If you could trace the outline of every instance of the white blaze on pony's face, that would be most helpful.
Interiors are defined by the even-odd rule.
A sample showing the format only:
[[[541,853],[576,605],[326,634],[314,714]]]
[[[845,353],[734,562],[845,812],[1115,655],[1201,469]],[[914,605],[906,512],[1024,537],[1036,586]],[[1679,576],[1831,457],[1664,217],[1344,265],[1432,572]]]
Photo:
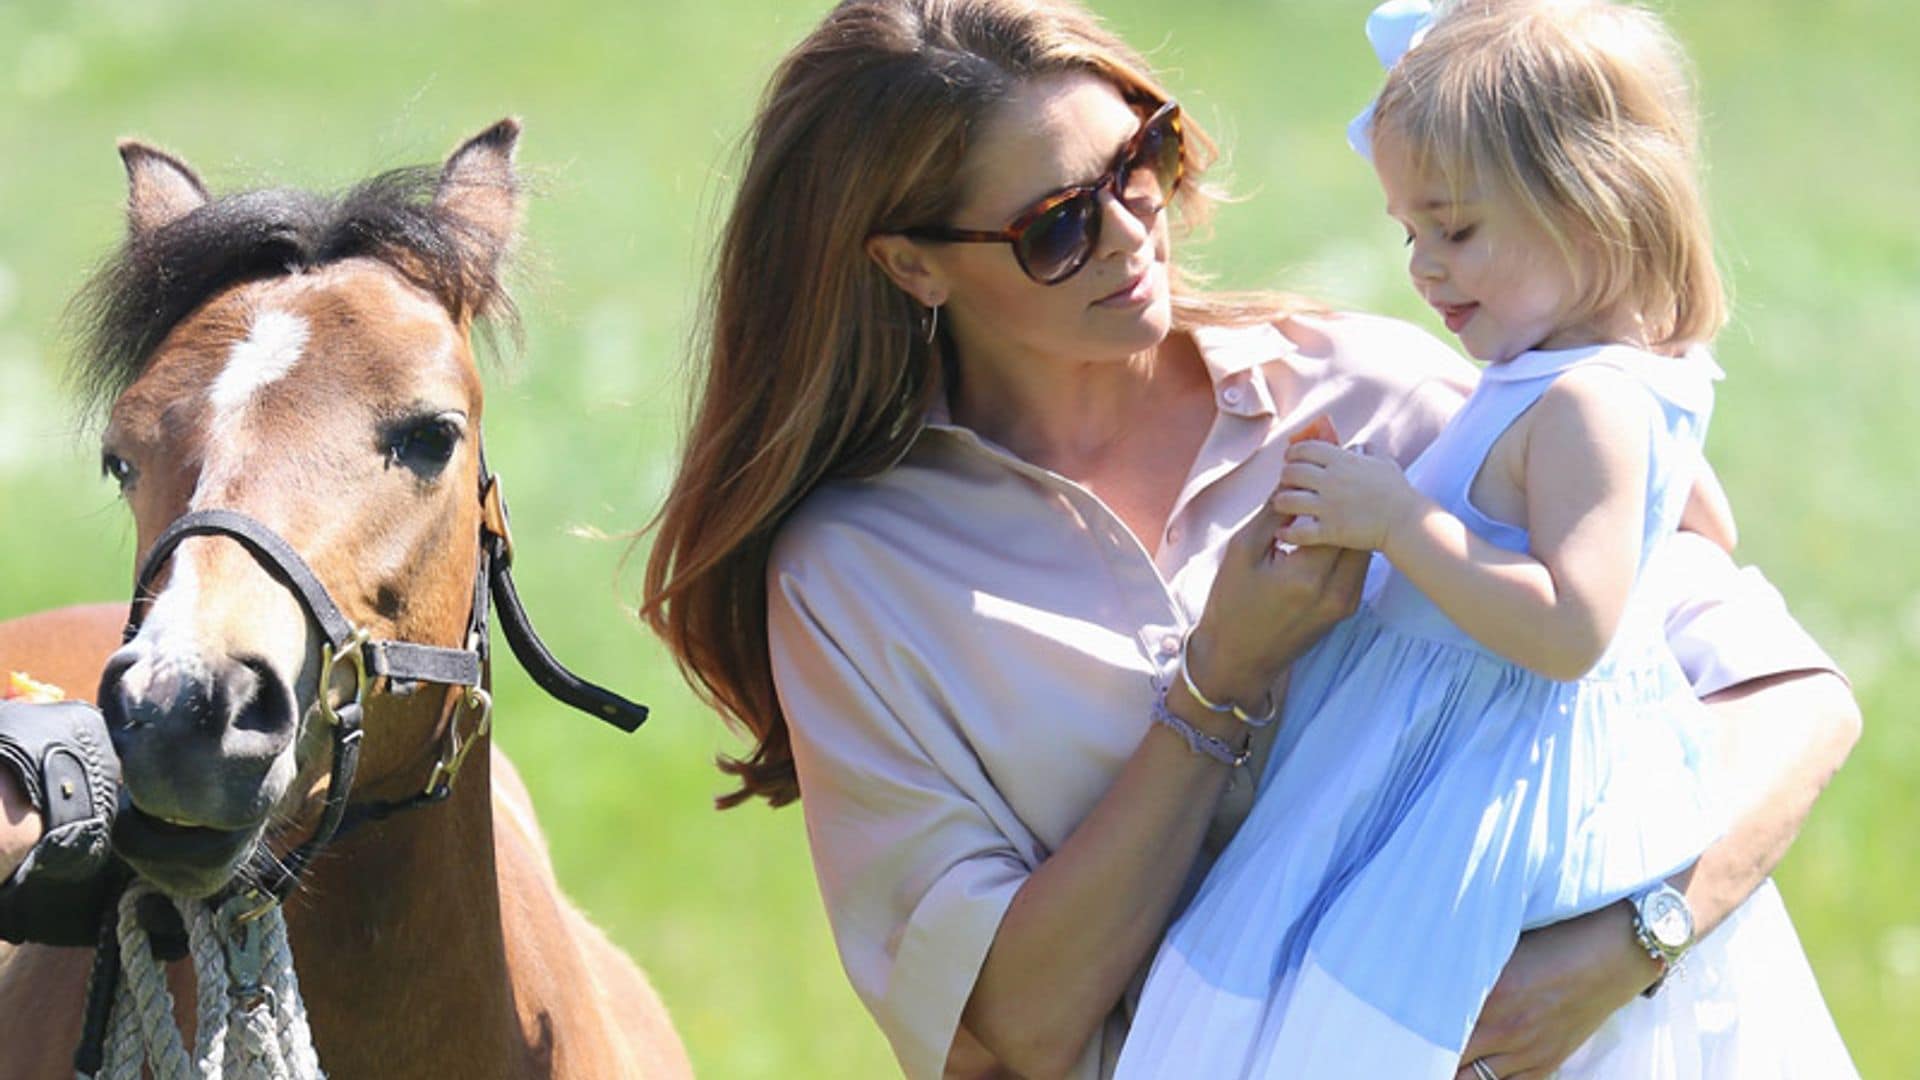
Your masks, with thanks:
[[[432,256],[470,274],[480,258],[489,274],[500,253],[427,248],[368,251],[216,286],[167,327],[114,402],[103,439],[103,461],[135,516],[142,558],[169,523],[190,510],[237,510],[266,526],[298,551],[348,619],[377,638],[463,648],[477,566],[480,384],[467,339],[472,310]],[[329,689],[320,687],[323,636],[294,594],[241,543],[221,535],[183,540],[167,562],[135,637],[109,661],[99,695],[124,766],[126,800],[114,844],[139,871],[174,892],[204,896],[222,887],[262,840],[281,853],[304,838],[316,820],[332,753],[331,734],[313,706],[323,691],[340,703],[354,692],[344,668]],[[423,783],[434,758],[445,690],[433,686],[368,701],[358,793],[394,799]],[[221,210],[177,161],[141,148],[123,149],[132,183],[133,242],[179,243],[167,226],[205,208],[200,230],[216,228]],[[505,243],[512,231],[488,231],[484,209],[460,202],[463,155],[480,154],[482,197],[510,190],[514,128],[497,127],[458,151],[430,192],[434,212],[452,215],[451,241]],[[237,202],[236,215],[272,213],[271,205]],[[292,219],[305,222],[314,212],[303,203]]]
[[[212,385],[209,395],[212,412],[210,427],[213,443],[220,444],[239,434],[249,407],[261,390],[286,375],[300,359],[310,337],[310,329],[304,318],[277,310],[268,310],[255,317],[245,338],[232,348],[225,367]]]

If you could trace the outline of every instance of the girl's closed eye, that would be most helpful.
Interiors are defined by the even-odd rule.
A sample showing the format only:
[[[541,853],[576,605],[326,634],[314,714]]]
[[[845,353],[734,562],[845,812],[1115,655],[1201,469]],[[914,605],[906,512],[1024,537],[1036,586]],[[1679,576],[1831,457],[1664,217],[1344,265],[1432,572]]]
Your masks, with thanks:
[[[1470,239],[1475,232],[1476,226],[1472,224],[1460,227],[1448,232],[1443,233],[1443,237],[1447,242],[1455,244],[1463,243]]]

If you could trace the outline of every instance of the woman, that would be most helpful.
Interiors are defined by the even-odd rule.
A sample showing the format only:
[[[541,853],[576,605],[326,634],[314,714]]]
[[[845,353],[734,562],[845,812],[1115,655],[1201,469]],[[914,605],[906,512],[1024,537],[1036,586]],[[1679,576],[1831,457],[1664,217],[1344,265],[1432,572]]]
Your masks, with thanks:
[[[1406,463],[1429,441],[1471,384],[1472,370],[1427,335],[1390,321],[1325,312],[1297,298],[1209,296],[1186,285],[1170,255],[1170,221],[1203,222],[1210,146],[1134,53],[1075,6],[1005,0],[849,0],[791,53],[772,78],[719,256],[704,390],[648,569],[648,617],[714,704],[756,736],[730,803],[803,801],[821,887],[846,969],[909,1074],[1104,1075],[1125,1036],[1126,1000],[1174,908],[1245,812],[1265,742],[1232,715],[1269,709],[1291,658],[1354,606],[1366,561],[1331,549],[1275,550],[1268,499],[1289,435],[1325,413],[1343,436]],[[1673,626],[1691,676],[1728,722],[1768,723],[1768,742],[1799,752],[1751,767],[1752,811],[1678,883],[1704,932],[1760,885],[1854,737],[1857,720],[1843,686],[1765,586],[1701,547],[1676,543],[1672,574],[1690,586]],[[1546,1072],[1663,971],[1635,942],[1632,913],[1617,906],[1524,938],[1484,1013],[1467,1058],[1504,1076]]]

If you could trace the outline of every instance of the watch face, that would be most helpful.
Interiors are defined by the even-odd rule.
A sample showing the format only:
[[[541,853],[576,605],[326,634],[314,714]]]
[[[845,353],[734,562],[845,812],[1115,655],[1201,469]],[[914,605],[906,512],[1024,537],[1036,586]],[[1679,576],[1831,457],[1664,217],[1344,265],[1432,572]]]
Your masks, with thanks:
[[[1692,934],[1692,921],[1683,899],[1671,893],[1661,892],[1649,898],[1644,918],[1645,924],[1657,943],[1665,950],[1675,950],[1685,947],[1690,941]]]

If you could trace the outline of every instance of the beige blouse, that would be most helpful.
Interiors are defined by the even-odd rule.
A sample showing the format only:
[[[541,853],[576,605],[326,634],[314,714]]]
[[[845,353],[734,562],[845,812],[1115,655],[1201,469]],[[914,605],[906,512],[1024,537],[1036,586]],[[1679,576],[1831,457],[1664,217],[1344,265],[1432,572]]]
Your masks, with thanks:
[[[769,637],[774,676],[790,729],[816,872],[845,969],[911,1078],[942,1076],[965,1004],[1002,914],[1027,875],[1061,845],[1109,786],[1148,728],[1153,677],[1169,668],[1182,632],[1201,612],[1227,540],[1275,488],[1288,436],[1324,412],[1344,437],[1406,464],[1430,442],[1473,385],[1475,370],[1434,338],[1402,322],[1341,314],[1194,334],[1215,389],[1218,416],[1151,551],[1088,489],[1024,461],[937,413],[900,463],[874,478],[828,484],[809,497],[778,536],[769,566]],[[1706,690],[1778,671],[1832,666],[1758,577],[1711,573],[1715,548],[1680,573],[1690,596],[1676,611],[1676,651]],[[1249,808],[1259,755],[1233,777],[1191,881],[1196,882]],[[1107,1075],[1127,1028],[1126,1002],[1087,1046],[1073,1076]]]

